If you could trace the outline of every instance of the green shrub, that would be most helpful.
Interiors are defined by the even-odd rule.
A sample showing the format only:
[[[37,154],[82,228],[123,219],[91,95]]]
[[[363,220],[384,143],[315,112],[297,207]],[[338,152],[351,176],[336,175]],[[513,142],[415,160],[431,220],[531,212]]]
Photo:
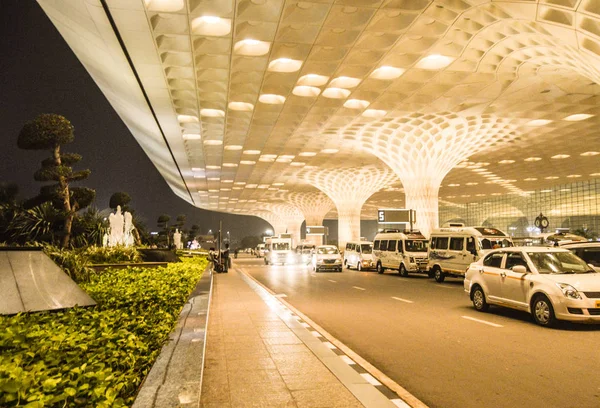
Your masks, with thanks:
[[[100,275],[90,275],[90,282],[81,286],[99,303],[95,308],[76,308],[59,312],[49,312],[0,317],[0,407],[25,406],[29,407],[72,406],[111,407],[131,406],[140,385],[174,326],[181,308],[206,267],[206,260],[195,258],[161,268],[147,269],[143,268],[111,269]]]
[[[49,245],[44,247],[44,252],[70,276],[76,283],[88,282],[91,276],[94,272],[92,268],[89,267],[90,263],[88,257],[83,254],[81,250],[68,250]]]
[[[88,259],[91,264],[105,264],[126,263],[130,262],[135,263],[141,262],[141,257],[135,247],[125,247],[121,246],[113,247],[105,247],[91,246],[84,249],[83,253]]]

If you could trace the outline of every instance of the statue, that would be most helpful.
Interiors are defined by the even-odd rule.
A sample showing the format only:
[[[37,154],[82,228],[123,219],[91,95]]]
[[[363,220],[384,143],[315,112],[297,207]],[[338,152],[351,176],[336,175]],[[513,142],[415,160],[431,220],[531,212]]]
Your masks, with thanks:
[[[103,247],[107,247],[109,242],[109,234],[110,228],[108,228],[107,232],[104,233],[102,240],[102,245]]]
[[[131,213],[126,211],[124,214],[124,237],[123,244],[128,247],[134,245],[134,240],[133,231],[134,227],[132,221],[132,217]]]
[[[135,238],[133,232],[135,228],[132,221],[132,214],[126,211],[123,215],[120,206],[117,206],[116,212],[109,215],[109,222],[110,226],[107,241],[109,247],[112,247],[120,245],[129,246],[134,246]],[[104,244],[104,238],[103,240],[103,246]]]
[[[176,229],[173,235],[173,242],[176,249],[182,249],[181,234],[178,229]]]

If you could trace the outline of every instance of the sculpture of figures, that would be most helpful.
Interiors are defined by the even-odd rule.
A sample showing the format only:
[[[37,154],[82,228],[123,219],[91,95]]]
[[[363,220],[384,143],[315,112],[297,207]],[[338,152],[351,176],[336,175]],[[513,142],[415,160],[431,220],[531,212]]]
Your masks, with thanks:
[[[133,246],[134,242],[134,238],[132,232],[134,228],[132,221],[132,217],[131,213],[126,211],[124,214],[124,235],[123,244],[128,247]]]
[[[181,234],[178,229],[176,229],[173,235],[173,239],[174,245],[176,249],[182,249]]]
[[[107,231],[103,236],[102,241],[102,245],[103,247],[107,247],[109,242],[109,235]],[[110,228],[107,230],[110,231]]]
[[[123,244],[124,227],[124,217],[121,211],[121,207],[117,206],[116,214],[111,213],[109,216],[110,232],[108,245],[112,247]]]

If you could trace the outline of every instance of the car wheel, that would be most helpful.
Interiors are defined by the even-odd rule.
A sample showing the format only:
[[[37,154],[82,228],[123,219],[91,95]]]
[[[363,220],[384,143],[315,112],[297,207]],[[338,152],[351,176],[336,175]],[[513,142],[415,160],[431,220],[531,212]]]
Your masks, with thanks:
[[[381,263],[382,262],[378,262],[376,268],[378,274],[382,274],[384,273],[384,269]]]
[[[556,320],[554,312],[553,307],[550,301],[545,295],[539,295],[535,297],[532,305],[531,310],[532,315],[536,323],[541,326],[550,327],[555,324]]]
[[[362,266],[360,261],[358,262],[356,267],[357,271],[362,271]]]
[[[268,265],[269,263],[267,259],[265,257],[264,261],[265,265]]]
[[[486,300],[485,295],[482,288],[480,286],[476,286],[473,288],[472,295],[472,299],[473,305],[476,310],[480,312],[484,312],[488,310],[489,309],[489,305]]]
[[[346,261],[344,262],[347,269],[350,269],[350,264]]]
[[[436,267],[434,271],[434,278],[436,282],[440,283],[444,282],[445,278],[445,273],[438,267]]]
[[[409,275],[409,274],[404,264],[401,264],[399,268],[399,272],[400,276],[404,277],[408,277]]]

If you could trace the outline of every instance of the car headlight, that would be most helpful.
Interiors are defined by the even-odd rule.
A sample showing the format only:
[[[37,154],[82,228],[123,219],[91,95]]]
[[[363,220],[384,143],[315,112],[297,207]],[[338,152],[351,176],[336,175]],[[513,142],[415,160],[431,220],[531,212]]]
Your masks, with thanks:
[[[582,299],[582,298],[578,291],[572,286],[568,284],[560,283],[555,284],[560,288],[565,297],[572,299]]]
[[[337,263],[341,263],[342,262],[341,259],[336,259],[335,261],[336,265]]]
[[[323,262],[323,260],[321,259],[317,259],[316,262],[318,264],[322,264]]]

